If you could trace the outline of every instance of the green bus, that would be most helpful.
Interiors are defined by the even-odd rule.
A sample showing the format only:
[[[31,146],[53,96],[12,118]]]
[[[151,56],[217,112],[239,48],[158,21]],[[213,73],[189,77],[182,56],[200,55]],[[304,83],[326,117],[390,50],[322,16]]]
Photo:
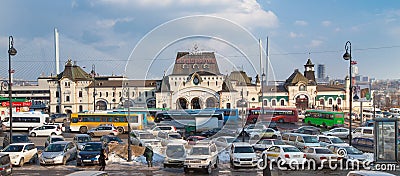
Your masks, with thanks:
[[[344,126],[344,113],[342,112],[334,111],[314,110],[307,110],[305,114],[304,120],[304,124],[305,123],[310,125],[321,126],[325,128],[342,127]]]

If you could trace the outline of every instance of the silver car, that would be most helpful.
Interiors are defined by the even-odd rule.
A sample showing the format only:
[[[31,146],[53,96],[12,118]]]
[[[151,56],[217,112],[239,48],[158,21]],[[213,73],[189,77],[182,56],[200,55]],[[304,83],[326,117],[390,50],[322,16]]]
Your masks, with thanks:
[[[88,142],[91,142],[92,140],[92,138],[87,134],[76,134],[73,139],[73,141],[78,148],[76,149],[80,150],[82,149],[84,145]]]
[[[117,136],[119,133],[117,129],[114,126],[102,125],[100,126],[99,126],[90,130],[87,132],[91,137],[107,135],[113,135]]]
[[[39,158],[39,161],[41,165],[55,164],[61,164],[65,165],[68,161],[76,159],[77,155],[77,148],[75,144],[73,142],[69,141],[60,141],[58,142],[52,143],[47,147],[43,151]]]

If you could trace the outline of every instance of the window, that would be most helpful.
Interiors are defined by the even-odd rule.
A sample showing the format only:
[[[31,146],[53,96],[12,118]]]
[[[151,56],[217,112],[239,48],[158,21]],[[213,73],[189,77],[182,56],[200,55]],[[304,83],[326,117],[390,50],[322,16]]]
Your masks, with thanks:
[[[364,129],[364,133],[367,134],[373,134],[373,133],[372,129]]]
[[[289,139],[289,141],[296,141],[296,137],[298,136],[290,136]]]
[[[334,104],[333,103],[333,99],[331,98],[329,98],[328,103],[330,105]]]
[[[105,92],[105,96],[108,97],[109,96],[108,92]]]
[[[268,100],[263,100],[263,102],[264,106],[268,106]]]
[[[68,94],[66,97],[66,100],[64,101],[69,102],[70,100],[70,96]]]
[[[142,95],[141,91],[140,93],[139,91],[139,97],[143,96]]]
[[[280,100],[280,104],[281,106],[285,106],[285,100],[281,99],[283,100]]]
[[[79,105],[79,112],[82,112],[83,110],[83,106],[81,105]]]
[[[325,103],[324,99],[320,99],[319,101],[320,105],[324,105]]]
[[[119,97],[123,96],[122,95],[121,91],[120,93],[119,91]]]
[[[271,106],[276,106],[276,100],[274,100],[276,99],[272,100],[271,104],[273,105]]]
[[[341,98],[338,98],[337,101],[337,105],[341,105],[342,101]]]
[[[148,95],[148,92],[146,90],[145,92],[145,97],[149,96]]]
[[[59,99],[59,92],[57,90],[55,94],[57,95],[55,95],[57,99],[58,97]]]
[[[102,97],[102,92],[99,92],[99,97]]]
[[[79,91],[78,96],[79,97],[83,97],[83,95],[82,91]]]

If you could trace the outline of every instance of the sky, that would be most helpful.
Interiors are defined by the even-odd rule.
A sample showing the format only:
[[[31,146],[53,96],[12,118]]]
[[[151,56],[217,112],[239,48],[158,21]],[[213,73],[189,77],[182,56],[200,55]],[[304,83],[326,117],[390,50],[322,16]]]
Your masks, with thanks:
[[[326,74],[333,79],[342,79],[348,74],[349,62],[342,58],[347,40],[351,42],[352,59],[356,61],[359,74],[379,79],[399,79],[400,53],[400,1],[394,0],[379,1],[369,0],[295,0],[199,0],[70,0],[2,0],[0,8],[0,49],[0,78],[8,78],[8,54],[9,36],[13,36],[14,46],[18,51],[17,55],[11,57],[14,72],[14,79],[35,80],[40,76],[55,75],[54,46],[54,27],[59,30],[60,56],[60,70],[69,58],[88,72],[94,67],[98,75],[124,75],[131,79],[158,79],[171,72],[176,53],[180,51],[198,52],[207,51],[215,52],[222,73],[227,74],[233,70],[245,70],[252,78],[260,72],[260,58],[259,39],[262,47],[261,64],[270,80],[284,81],[298,68],[302,73],[308,58],[315,64],[325,64]],[[270,65],[265,67],[267,50]],[[267,36],[269,41],[266,47]]]

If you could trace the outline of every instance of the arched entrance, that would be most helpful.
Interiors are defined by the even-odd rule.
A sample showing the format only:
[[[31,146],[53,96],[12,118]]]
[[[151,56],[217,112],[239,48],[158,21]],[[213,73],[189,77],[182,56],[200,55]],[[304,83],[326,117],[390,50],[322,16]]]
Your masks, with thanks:
[[[215,98],[214,97],[210,97],[206,99],[206,107],[209,108],[214,108],[218,107],[216,102],[217,102]]]
[[[198,97],[196,97],[192,99],[191,102],[191,108],[194,109],[201,109],[201,105],[200,100]]]
[[[187,109],[187,100],[184,98],[180,98],[178,99],[176,105],[177,103],[177,109]]]
[[[156,102],[155,98],[150,98],[152,99],[148,99],[147,102],[147,108],[155,108],[156,106]]]
[[[104,101],[97,101],[96,104],[96,110],[107,110],[107,103]]]
[[[308,108],[308,104],[309,100],[307,96],[305,95],[300,95],[296,97],[296,108],[299,109],[304,110]]]

